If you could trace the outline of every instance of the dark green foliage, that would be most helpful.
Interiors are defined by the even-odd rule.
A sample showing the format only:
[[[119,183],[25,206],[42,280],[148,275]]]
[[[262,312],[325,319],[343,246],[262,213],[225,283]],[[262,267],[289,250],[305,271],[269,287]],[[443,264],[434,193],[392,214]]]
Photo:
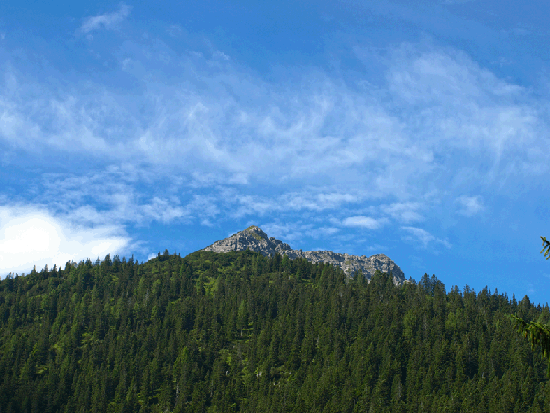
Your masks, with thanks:
[[[509,315],[509,317],[516,327],[518,332],[522,334],[529,342],[533,350],[537,347],[541,348],[543,356],[548,362],[547,372],[547,376],[550,380],[550,325],[533,321],[527,322],[516,314],[517,315]],[[547,241],[545,237],[541,237],[543,246],[542,252],[548,261],[550,257],[550,241]]]
[[[88,261],[0,281],[0,412],[305,412],[549,412],[550,385],[545,379],[545,361],[532,353],[527,342],[515,332],[506,315],[514,312],[524,319],[546,323],[550,318],[549,308],[532,305],[526,297],[520,303],[486,289],[478,293],[466,286],[462,292],[454,286],[448,294],[440,281],[426,274],[419,282],[396,287],[387,274],[377,273],[368,284],[359,278],[348,280],[339,268],[276,256],[270,259],[253,252],[228,253],[196,252],[184,258],[166,253],[144,264],[108,256],[102,261]]]
[[[528,323],[522,319],[514,315],[510,315],[510,319],[514,322],[519,333],[522,333],[525,338],[527,338],[533,350],[537,347],[541,347],[543,357],[550,360],[550,326],[538,322],[532,321]],[[547,369],[547,375],[550,379],[550,363]]]

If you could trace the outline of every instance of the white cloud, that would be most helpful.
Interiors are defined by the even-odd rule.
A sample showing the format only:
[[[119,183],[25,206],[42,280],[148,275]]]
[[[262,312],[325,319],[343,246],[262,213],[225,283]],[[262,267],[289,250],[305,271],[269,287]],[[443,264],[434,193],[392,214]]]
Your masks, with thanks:
[[[35,116],[26,116],[28,110],[16,102],[26,98],[24,94],[14,101],[7,99],[0,139],[7,139],[19,148],[40,148],[80,154],[90,154],[112,161],[140,161],[152,165],[161,165],[180,172],[208,178],[201,185],[213,183],[249,183],[252,176],[256,181],[287,182],[304,182],[315,176],[322,182],[332,175],[339,183],[344,177],[348,183],[341,191],[313,201],[294,196],[289,205],[318,204],[321,209],[328,205],[358,198],[346,191],[368,179],[371,183],[363,192],[386,193],[395,189],[396,178],[401,186],[412,171],[420,171],[431,158],[430,152],[418,147],[409,147],[400,132],[401,126],[374,102],[325,80],[321,90],[298,92],[288,87],[284,90],[255,78],[232,65],[201,76],[201,85],[187,84],[183,90],[181,86],[163,87],[140,98],[140,106],[149,108],[147,117],[130,112],[131,104],[100,85],[97,94],[91,93],[90,87],[60,98],[33,101]],[[204,69],[200,68],[201,62],[180,61],[182,79]],[[120,62],[128,70],[145,64],[142,57],[125,55]],[[378,163],[386,178],[377,180],[377,172],[370,172],[364,168],[373,162]],[[249,98],[259,94],[266,95],[268,103]],[[397,163],[409,172],[394,170]],[[51,119],[51,125],[43,125],[43,119]],[[338,118],[338,127],[333,123]]]
[[[242,211],[265,211],[310,209],[319,211],[368,198],[397,197],[399,201],[386,211],[391,217],[405,223],[419,221],[422,217],[415,205],[426,191],[447,189],[448,182],[461,189],[474,177],[487,186],[505,185],[519,175],[544,174],[550,164],[549,145],[536,139],[548,132],[545,120],[527,90],[500,79],[461,53],[418,45],[404,45],[387,58],[387,83],[377,87],[387,89],[387,98],[381,100],[375,87],[357,90],[336,79],[317,73],[305,74],[302,87],[267,82],[233,62],[210,68],[205,57],[182,57],[158,40],[155,47],[135,41],[120,52],[121,65],[130,60],[127,71],[148,93],[138,94],[137,103],[102,85],[72,85],[55,93],[39,82],[28,89],[43,90],[44,96],[32,97],[16,88],[11,92],[15,97],[0,89],[0,139],[23,151],[55,150],[79,156],[92,156],[108,162],[137,162],[152,173],[184,177],[198,188],[257,183],[301,189],[289,192],[278,203],[264,199],[243,197]],[[176,60],[180,82],[172,83],[171,77],[155,77],[161,52]],[[301,188],[313,181],[320,190],[302,194]],[[139,48],[147,50],[148,57],[138,53]]]
[[[363,216],[353,216],[345,218],[342,222],[343,225],[348,226],[358,227],[370,229],[377,229],[387,223],[387,219],[383,218],[375,219],[371,217]]]
[[[382,205],[380,209],[385,213],[389,215],[393,218],[401,222],[407,223],[424,220],[423,219],[422,215],[416,212],[423,207],[419,202],[407,202],[403,203],[395,203],[387,205]]]
[[[269,223],[261,224],[260,227],[269,237],[274,237],[284,242],[290,243],[290,242],[302,239],[304,234],[304,229],[311,229],[311,226],[307,226],[304,228],[304,225],[300,222],[296,222],[294,223],[283,223],[285,224],[277,223]],[[300,247],[292,246],[291,244],[291,248],[298,248]]]
[[[549,149],[548,142],[541,142],[539,137],[547,135],[549,130],[548,119],[543,109],[548,106],[548,100],[534,97],[523,87],[500,79],[488,70],[481,67],[462,52],[406,44],[394,51],[392,58],[392,64],[387,73],[388,85],[397,107],[405,108],[402,119],[407,125],[407,135],[416,136],[433,150],[435,160],[443,169],[458,171],[462,168],[475,166],[478,181],[486,186],[498,185],[503,186],[508,178],[529,176],[542,170],[548,170],[549,158],[548,151],[544,155],[538,148]],[[455,179],[455,184],[467,184],[459,181]],[[418,107],[413,112],[409,107]]]
[[[290,83],[266,81],[249,69],[215,54],[215,46],[196,56],[175,52],[159,39],[152,42],[125,38],[116,56],[121,66],[127,62],[123,76],[135,83],[130,98],[108,84],[72,83],[53,86],[40,77],[19,77],[15,69],[0,87],[0,142],[39,163],[44,162],[38,154],[47,151],[53,159],[62,157],[70,164],[135,164],[133,173],[104,172],[69,178],[53,178],[45,184],[46,194],[38,199],[79,222],[148,224],[155,220],[163,223],[196,221],[210,226],[220,219],[300,213],[311,217],[328,210],[339,209],[331,228],[347,225],[375,230],[393,220],[406,225],[424,220],[429,214],[426,192],[453,199],[473,183],[490,190],[496,185],[512,186],[514,178],[541,176],[550,169],[550,144],[539,136],[548,136],[547,115],[537,107],[550,107],[544,98],[534,98],[526,89],[499,78],[460,52],[423,45],[405,45],[384,56],[386,81],[356,88],[338,78],[313,71]],[[130,12],[123,5],[118,12],[89,19],[86,30],[111,27]],[[482,198],[463,197],[459,199],[464,214],[474,214],[483,208]],[[171,58],[175,72],[159,64],[161,53]],[[366,202],[383,204],[370,210],[359,207]],[[216,58],[219,64],[214,66],[206,56]],[[430,234],[417,234],[419,239],[428,239]]]
[[[189,215],[189,211],[179,206],[172,206],[168,200],[157,197],[153,197],[152,202],[141,206],[141,212],[143,215],[164,223],[168,223],[178,218],[185,217]]]
[[[485,208],[483,204],[483,200],[481,196],[477,195],[478,196],[467,197],[469,196],[460,196],[454,201],[460,204],[461,208],[458,212],[463,215],[470,217],[484,210]]]
[[[446,240],[441,239],[436,237],[425,230],[420,228],[412,227],[402,227],[400,228],[406,231],[411,235],[403,237],[403,241],[404,240],[415,242],[420,242],[422,248],[427,248],[428,244],[434,242],[442,245],[449,249],[453,246]]]
[[[103,259],[106,254],[115,254],[123,250],[128,246],[130,239],[121,227],[112,225],[89,226],[85,227],[76,225],[65,219],[54,216],[44,209],[30,206],[1,206],[0,211],[0,276],[5,275],[9,272],[16,273],[29,272],[35,264],[38,269],[42,269],[47,263],[50,268],[55,264],[63,269],[67,261],[78,261],[98,258]]]
[[[212,195],[205,195],[193,194],[182,202],[179,196],[175,195],[182,183],[174,178],[171,183],[161,182],[162,191],[158,190],[159,182],[143,175],[142,171],[129,167],[129,169],[113,168],[80,176],[48,174],[44,175],[44,193],[36,198],[41,202],[48,202],[51,207],[56,209],[73,221],[86,225],[91,222],[104,225],[133,223],[139,226],[148,225],[154,220],[166,224],[176,221],[188,222],[196,218],[211,218],[219,214],[218,200]],[[136,182],[147,186],[150,190],[147,196],[141,193],[136,187]],[[86,200],[93,199],[95,204],[91,205]],[[153,195],[160,191],[164,196]],[[167,196],[171,191],[173,195]]]
[[[333,191],[327,187],[310,187],[304,188],[299,192],[290,191],[277,196],[242,195],[237,191],[228,189],[220,193],[226,206],[230,207],[230,215],[235,218],[253,214],[264,215],[277,212],[306,211],[320,211],[337,208],[345,204],[354,204],[366,196],[360,190],[355,194],[340,193]]]
[[[109,29],[116,25],[125,19],[129,14],[132,8],[122,3],[118,11],[95,16],[87,17],[84,22],[80,28],[80,31],[85,34],[98,29],[102,27],[106,29]]]

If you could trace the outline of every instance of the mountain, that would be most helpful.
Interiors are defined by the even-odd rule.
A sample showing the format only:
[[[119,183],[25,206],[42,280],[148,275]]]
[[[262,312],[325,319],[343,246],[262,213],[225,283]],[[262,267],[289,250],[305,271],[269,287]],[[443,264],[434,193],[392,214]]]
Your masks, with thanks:
[[[73,263],[0,280],[0,412],[174,412],[343,412],[411,413],[428,412],[549,412],[550,381],[545,378],[546,359],[531,351],[530,343],[519,336],[507,315],[515,314],[527,321],[550,322],[550,308],[533,305],[527,296],[519,302],[495,291],[451,288],[448,294],[444,284],[434,276],[396,286],[387,274],[377,272],[367,284],[362,278],[348,279],[338,267],[242,251],[223,254],[199,250],[182,258],[167,251],[144,263],[108,255],[102,260]],[[280,244],[254,230],[243,234],[268,245],[282,248]]]
[[[263,230],[256,226],[250,226],[250,227],[231,236],[222,240],[216,242],[201,251],[211,251],[221,253],[232,251],[243,251],[249,249],[250,251],[261,252],[264,256],[277,254],[286,255],[291,259],[304,258],[313,263],[325,262],[340,267],[348,276],[352,276],[360,269],[368,281],[377,270],[387,273],[392,273],[394,284],[399,285],[407,281],[403,272],[398,265],[393,262],[390,258],[383,254],[377,254],[370,257],[338,253],[330,251],[311,251],[293,250],[288,244],[267,235]]]

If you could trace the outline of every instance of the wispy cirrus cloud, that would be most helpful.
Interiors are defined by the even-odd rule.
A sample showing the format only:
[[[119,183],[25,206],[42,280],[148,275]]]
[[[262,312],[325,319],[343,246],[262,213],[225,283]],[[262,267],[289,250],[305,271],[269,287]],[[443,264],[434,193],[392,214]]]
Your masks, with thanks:
[[[129,165],[125,168],[108,168],[107,170],[91,172],[85,175],[63,174],[46,174],[43,182],[44,192],[34,197],[34,202],[47,203],[56,213],[73,221],[87,225],[91,223],[100,223],[106,225],[116,223],[144,226],[156,221],[166,224],[174,222],[190,222],[198,219],[203,220],[217,216],[220,212],[218,204],[219,199],[209,194],[191,194],[185,197],[176,195],[183,184],[175,180],[160,191],[154,189],[158,184],[158,178],[152,179]],[[146,195],[135,186],[139,182],[142,188],[150,188]],[[93,204],[89,203],[90,198],[94,200]],[[48,200],[55,197],[54,201]]]
[[[115,26],[119,23],[126,19],[130,13],[132,7],[122,3],[117,11],[100,15],[87,17],[84,21],[82,25],[79,30],[82,33],[87,34],[95,30],[102,28],[109,29]]]
[[[409,44],[405,44],[393,52],[394,65],[387,72],[388,86],[399,105],[418,105],[419,110],[406,116],[409,133],[416,133],[428,141],[436,159],[445,159],[452,162],[451,169],[459,172],[465,167],[458,164],[458,160],[466,156],[468,168],[477,165],[478,181],[486,185],[494,185],[498,177],[500,186],[505,185],[507,180],[531,174],[548,160],[548,155],[541,152],[536,147],[550,148],[548,142],[540,142],[538,137],[549,133],[548,119],[544,112],[549,102],[545,100],[537,102],[524,87],[500,79],[490,71],[480,66],[463,53],[455,50],[425,50]],[[443,148],[447,149],[451,155],[444,155]],[[465,183],[455,180],[455,185]]]
[[[261,183],[299,187],[314,177],[319,186],[339,186],[339,196],[362,198],[397,197],[401,203],[419,202],[423,192],[441,190],[449,183],[458,189],[475,177],[484,186],[505,185],[519,176],[544,173],[550,163],[546,144],[536,140],[547,128],[546,119],[525,89],[501,80],[460,53],[408,44],[385,56],[387,84],[355,90],[329,75],[313,75],[303,88],[269,83],[259,77],[252,76],[237,64],[225,61],[212,66],[208,57],[178,55],[163,46],[149,51],[150,58],[123,51],[120,61],[130,59],[143,69],[128,72],[147,92],[140,95],[138,112],[132,100],[105,86],[71,85],[72,91],[51,91],[39,84],[31,89],[45,91],[38,99],[14,89],[15,96],[1,92],[0,140],[27,151],[53,149],[78,155],[86,154],[110,162],[140,162],[157,173],[164,168],[190,178],[197,186],[208,187],[234,183],[246,185]],[[183,85],[171,84],[169,78],[156,77],[152,61],[156,52],[168,54],[182,71]],[[309,202],[320,206],[339,203],[326,198],[304,199],[295,196],[285,204],[289,208]],[[409,213],[387,210],[390,215],[411,222],[421,217],[409,208]],[[386,99],[379,98],[381,86],[387,89]],[[144,71],[150,73],[147,84],[142,78]],[[465,157],[469,161],[461,165],[457,160]],[[194,73],[202,73],[199,81]]]
[[[401,229],[406,231],[410,234],[403,237],[403,240],[415,242],[421,244],[421,248],[427,248],[429,244],[433,243],[440,244],[449,249],[453,246],[446,240],[442,239],[436,237],[427,231],[421,228],[413,227],[407,227],[401,227]]]
[[[456,200],[455,200],[461,207],[458,213],[470,217],[477,214],[485,209],[483,203],[483,199],[480,195],[474,196],[463,196],[459,196]]]
[[[365,216],[352,216],[344,219],[342,222],[343,225],[352,227],[356,227],[374,230],[380,228],[387,223],[388,223],[388,219],[382,218],[376,219],[371,217]]]
[[[381,205],[380,209],[386,214],[390,216],[400,222],[409,223],[423,220],[423,216],[418,212],[423,206],[423,204],[419,202],[399,202],[386,205]]]
[[[311,186],[298,192],[291,188],[277,196],[264,196],[252,194],[243,194],[235,189],[226,189],[223,193],[223,198],[226,205],[230,199],[231,208],[230,215],[235,218],[253,214],[263,215],[275,213],[289,212],[310,211],[318,212],[332,209],[349,204],[354,204],[365,197],[365,194],[357,193],[354,194],[342,193],[330,187],[313,187]]]

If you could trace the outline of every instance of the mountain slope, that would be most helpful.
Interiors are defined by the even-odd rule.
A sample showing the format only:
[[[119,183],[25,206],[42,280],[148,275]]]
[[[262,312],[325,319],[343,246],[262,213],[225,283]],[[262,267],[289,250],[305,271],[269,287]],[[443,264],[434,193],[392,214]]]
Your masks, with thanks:
[[[313,263],[317,263],[321,262],[328,263],[341,268],[349,276],[353,276],[359,269],[369,281],[377,270],[387,273],[392,273],[394,284],[399,285],[406,282],[404,272],[390,258],[383,254],[377,254],[369,257],[338,253],[330,251],[311,251],[293,250],[288,244],[269,236],[257,226],[250,226],[250,227],[231,236],[223,240],[218,241],[202,250],[215,252],[244,251],[248,249],[256,252],[260,252],[264,255],[273,255],[277,253],[286,255],[291,259],[304,258]]]
[[[467,286],[462,293],[456,286],[449,291],[433,276],[396,287],[386,274],[376,273],[368,284],[361,278],[345,280],[345,274],[335,266],[244,251],[224,254],[200,251],[183,258],[166,253],[143,264],[108,256],[101,262],[82,262],[0,281],[0,412],[174,412],[329,412],[348,413],[373,411],[383,413],[452,412],[548,412],[550,383],[545,376],[546,361],[531,350],[527,341],[518,336],[506,315],[514,313],[526,320],[549,321],[550,309],[532,305],[527,297],[520,302],[486,289],[476,294]]]

